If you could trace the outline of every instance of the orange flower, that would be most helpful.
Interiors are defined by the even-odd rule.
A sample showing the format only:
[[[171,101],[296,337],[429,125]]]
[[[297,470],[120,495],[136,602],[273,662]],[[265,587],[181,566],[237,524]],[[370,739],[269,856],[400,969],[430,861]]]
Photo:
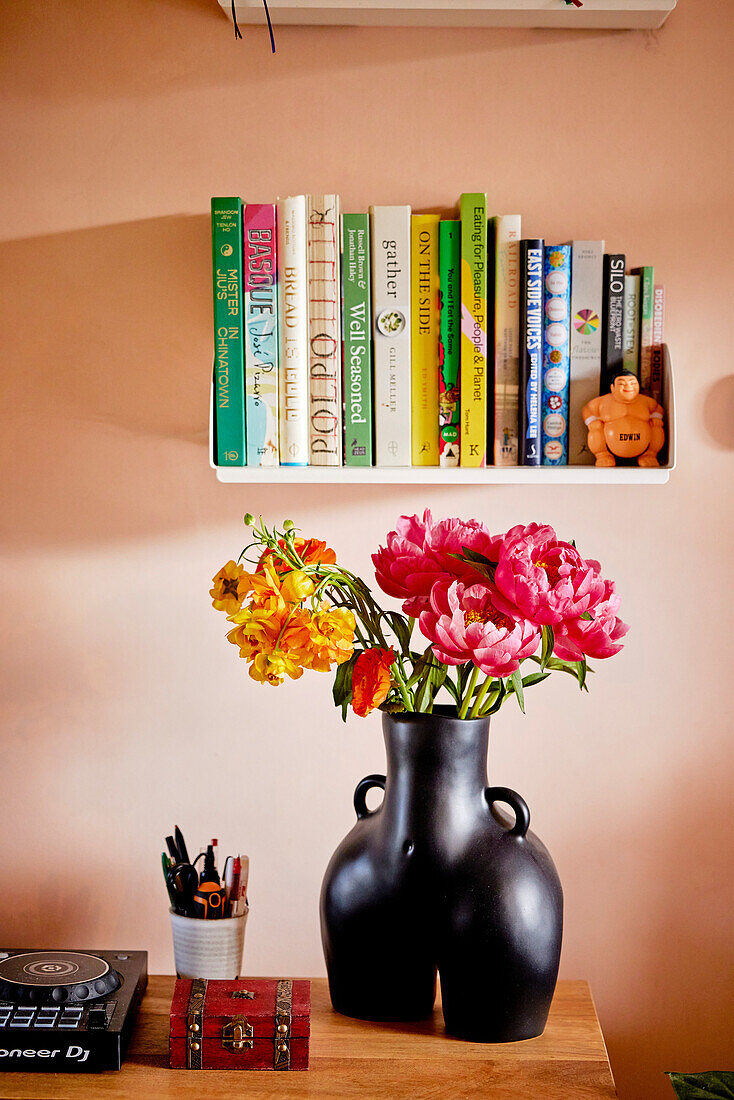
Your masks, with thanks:
[[[395,660],[394,650],[375,647],[360,654],[355,663],[352,674],[352,708],[357,715],[363,717],[385,700],[391,687],[391,678],[390,667]]]
[[[270,654],[260,653],[254,658],[249,671],[250,676],[257,681],[275,686],[282,684],[286,675],[293,679],[299,679],[303,672],[303,668],[289,655],[280,651]]]
[[[332,664],[342,664],[352,655],[355,623],[354,613],[346,609],[338,608],[329,609],[325,604],[312,618],[310,624],[310,642],[306,655],[307,667],[317,671],[329,671]]]
[[[242,566],[231,560],[220,569],[213,579],[213,587],[210,591],[214,608],[225,612],[230,615],[238,611],[249,588],[249,576]]]
[[[326,546],[325,542],[314,539],[307,539],[296,537],[293,543],[295,550],[305,565],[326,564],[336,564],[336,555],[334,551]],[[286,560],[270,551],[266,551],[261,557],[257,567],[259,573],[268,562],[272,563],[277,562],[278,572],[288,572],[293,568]],[[284,551],[286,544],[284,540],[279,540],[278,545]]]

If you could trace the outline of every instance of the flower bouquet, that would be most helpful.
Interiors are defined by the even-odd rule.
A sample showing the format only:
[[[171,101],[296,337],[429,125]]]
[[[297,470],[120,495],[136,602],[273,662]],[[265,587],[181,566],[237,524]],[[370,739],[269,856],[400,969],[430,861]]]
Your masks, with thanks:
[[[382,609],[366,582],[338,563],[335,552],[316,539],[299,537],[291,520],[271,529],[248,513],[244,520],[253,537],[236,562],[230,560],[213,579],[213,607],[225,612],[232,625],[227,636],[248,663],[251,678],[274,686],[302,676],[304,669],[326,672],[336,669],[332,694],[345,719],[349,707],[361,717],[378,707],[389,713],[431,713],[440,690],[448,693],[461,720],[493,715],[512,696],[524,712],[524,692],[556,671],[568,672],[585,690],[590,658],[606,658],[618,652],[628,628],[618,617],[619,600],[613,582],[603,578],[598,561],[583,558],[574,543],[560,540],[551,526],[533,523],[494,537],[483,523],[452,518],[435,521],[427,509],[422,516],[402,517],[372,557],[377,583],[384,594],[402,601],[402,611]]]

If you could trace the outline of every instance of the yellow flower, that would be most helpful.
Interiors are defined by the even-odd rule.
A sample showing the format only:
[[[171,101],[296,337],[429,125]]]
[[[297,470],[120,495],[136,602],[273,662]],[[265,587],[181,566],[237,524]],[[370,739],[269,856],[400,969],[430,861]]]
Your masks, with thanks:
[[[249,576],[242,566],[231,560],[213,577],[213,587],[210,591],[214,608],[230,615],[238,611],[249,588]]]
[[[304,654],[304,662],[307,667],[319,671],[329,671],[333,664],[342,664],[352,655],[355,624],[354,614],[346,608],[323,608],[312,616],[310,624],[310,643]]]
[[[314,593],[315,586],[312,580],[301,570],[291,570],[283,579],[281,583],[280,590],[282,597],[289,603],[299,603]]]
[[[285,602],[281,592],[280,579],[272,564],[267,562],[264,569],[247,575],[249,588],[252,594],[253,603],[273,610],[285,608]]]
[[[276,686],[282,684],[286,675],[293,679],[297,679],[303,674],[303,668],[290,656],[279,650],[270,654],[261,653],[257,654],[249,669],[250,676],[256,681]]]

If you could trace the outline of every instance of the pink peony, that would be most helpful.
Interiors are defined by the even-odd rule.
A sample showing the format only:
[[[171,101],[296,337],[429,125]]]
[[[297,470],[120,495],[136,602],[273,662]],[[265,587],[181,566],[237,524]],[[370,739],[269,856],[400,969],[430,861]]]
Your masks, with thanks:
[[[595,658],[606,658],[614,655],[623,648],[620,640],[630,628],[617,617],[620,601],[613,582],[604,580],[604,597],[592,610],[593,620],[574,619],[565,621],[554,629],[555,639],[554,654],[562,659],[574,661],[580,660],[585,656]]]
[[[469,583],[478,579],[478,573],[467,563],[463,563],[451,555],[461,553],[463,547],[474,549],[495,562],[498,556],[500,539],[493,539],[486,527],[477,521],[464,521],[457,519],[444,519],[434,523],[431,512],[427,508],[422,518],[403,516],[397,522],[396,529],[387,535],[387,546],[379,548],[377,553],[372,555],[378,584],[385,593],[403,601],[403,613],[416,617],[429,607],[429,598],[434,585],[440,581],[463,580]]]
[[[533,523],[525,527],[517,526],[508,531],[502,542],[495,577],[496,586],[509,603],[501,601],[499,607],[511,614],[514,607],[523,616],[535,623],[554,625],[568,619],[575,619],[594,608],[604,596],[604,583],[598,562],[584,559],[571,544],[560,541],[552,527]]]
[[[438,581],[430,595],[430,608],[420,614],[420,629],[427,639],[433,643],[433,652],[440,661],[450,665],[458,665],[470,660],[486,675],[501,677],[509,676],[519,668],[520,661],[534,653],[539,644],[540,628],[522,617],[514,617],[499,610],[496,602],[497,594],[489,582],[466,585],[460,581]]]

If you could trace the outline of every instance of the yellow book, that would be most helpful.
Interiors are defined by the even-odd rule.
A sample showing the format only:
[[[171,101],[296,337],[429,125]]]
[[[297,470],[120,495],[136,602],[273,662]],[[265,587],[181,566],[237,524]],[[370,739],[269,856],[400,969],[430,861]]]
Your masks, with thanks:
[[[482,467],[486,465],[487,439],[487,234],[486,195],[482,193],[469,193],[461,195],[461,353],[460,398],[461,415],[460,432],[460,462],[462,467]]]
[[[416,466],[437,466],[439,461],[439,415],[438,404],[439,382],[439,293],[438,238],[439,214],[414,214],[411,218],[411,446],[412,464]]]

